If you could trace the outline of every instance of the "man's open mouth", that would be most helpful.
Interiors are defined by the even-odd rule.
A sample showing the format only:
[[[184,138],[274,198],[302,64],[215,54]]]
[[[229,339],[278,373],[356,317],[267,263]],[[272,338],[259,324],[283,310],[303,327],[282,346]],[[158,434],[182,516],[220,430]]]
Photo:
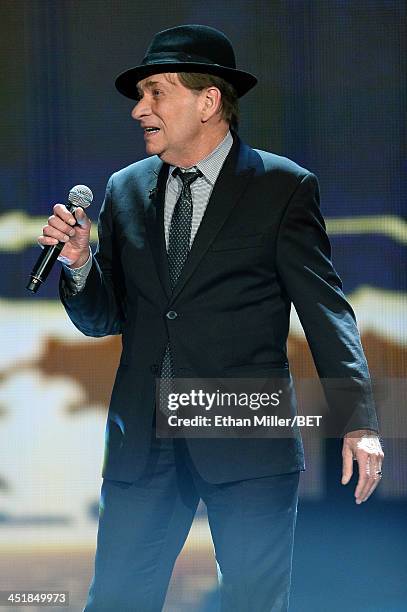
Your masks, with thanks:
[[[155,133],[160,131],[160,128],[152,127],[146,127],[145,129],[144,127],[144,132],[147,133]]]

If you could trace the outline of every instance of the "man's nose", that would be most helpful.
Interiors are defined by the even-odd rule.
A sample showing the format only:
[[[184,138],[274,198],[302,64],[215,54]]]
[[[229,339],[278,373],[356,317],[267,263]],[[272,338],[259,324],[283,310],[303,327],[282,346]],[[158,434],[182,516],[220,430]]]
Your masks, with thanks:
[[[151,113],[151,111],[150,107],[145,98],[141,98],[143,99],[139,100],[132,110],[131,114],[132,118],[136,120],[140,120],[142,117]]]

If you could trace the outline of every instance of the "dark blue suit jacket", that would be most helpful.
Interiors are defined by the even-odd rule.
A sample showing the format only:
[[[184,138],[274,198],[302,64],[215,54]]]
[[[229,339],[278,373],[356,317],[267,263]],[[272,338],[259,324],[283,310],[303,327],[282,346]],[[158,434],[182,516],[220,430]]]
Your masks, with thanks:
[[[103,476],[132,483],[144,468],[148,459],[155,402],[155,381],[166,344],[170,339],[177,377],[220,376],[262,377],[290,373],[286,349],[291,302],[295,306],[303,327],[320,377],[349,380],[353,389],[351,417],[346,419],[344,431],[366,428],[378,431],[376,415],[370,389],[368,369],[361,345],[354,313],[343,294],[341,281],[331,264],[331,250],[319,204],[318,182],[315,175],[286,158],[250,148],[234,134],[234,143],[218,178],[185,266],[172,294],[170,290],[164,235],[163,210],[168,166],[154,155],[117,172],[110,178],[99,220],[99,243],[84,291],[72,296],[62,272],[60,288],[61,298],[72,321],[85,334],[91,336],[122,334],[123,349],[110,404],[106,427],[106,442]],[[303,445],[299,434],[290,439],[187,439],[190,452],[199,473],[210,482],[217,483],[289,472],[304,469]],[[165,316],[170,309],[179,315],[172,320]]]

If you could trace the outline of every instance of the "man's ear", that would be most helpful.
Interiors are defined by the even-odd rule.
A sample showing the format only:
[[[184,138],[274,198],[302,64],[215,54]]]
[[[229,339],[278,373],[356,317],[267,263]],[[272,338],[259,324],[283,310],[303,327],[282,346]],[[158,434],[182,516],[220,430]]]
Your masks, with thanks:
[[[221,106],[221,93],[219,89],[215,86],[211,86],[202,91],[203,98],[202,111],[202,121],[206,122],[210,119],[220,110]]]

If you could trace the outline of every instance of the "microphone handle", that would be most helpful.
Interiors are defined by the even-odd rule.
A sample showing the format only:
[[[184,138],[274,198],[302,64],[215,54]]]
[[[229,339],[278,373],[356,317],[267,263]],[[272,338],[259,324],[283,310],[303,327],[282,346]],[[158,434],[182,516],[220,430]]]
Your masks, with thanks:
[[[26,289],[36,294],[41,285],[47,278],[55,262],[66,243],[64,242],[58,242],[58,244],[45,246],[42,251],[30,275],[30,279],[26,287]],[[73,214],[78,207],[70,203],[65,207]],[[75,225],[79,225],[76,221]]]

